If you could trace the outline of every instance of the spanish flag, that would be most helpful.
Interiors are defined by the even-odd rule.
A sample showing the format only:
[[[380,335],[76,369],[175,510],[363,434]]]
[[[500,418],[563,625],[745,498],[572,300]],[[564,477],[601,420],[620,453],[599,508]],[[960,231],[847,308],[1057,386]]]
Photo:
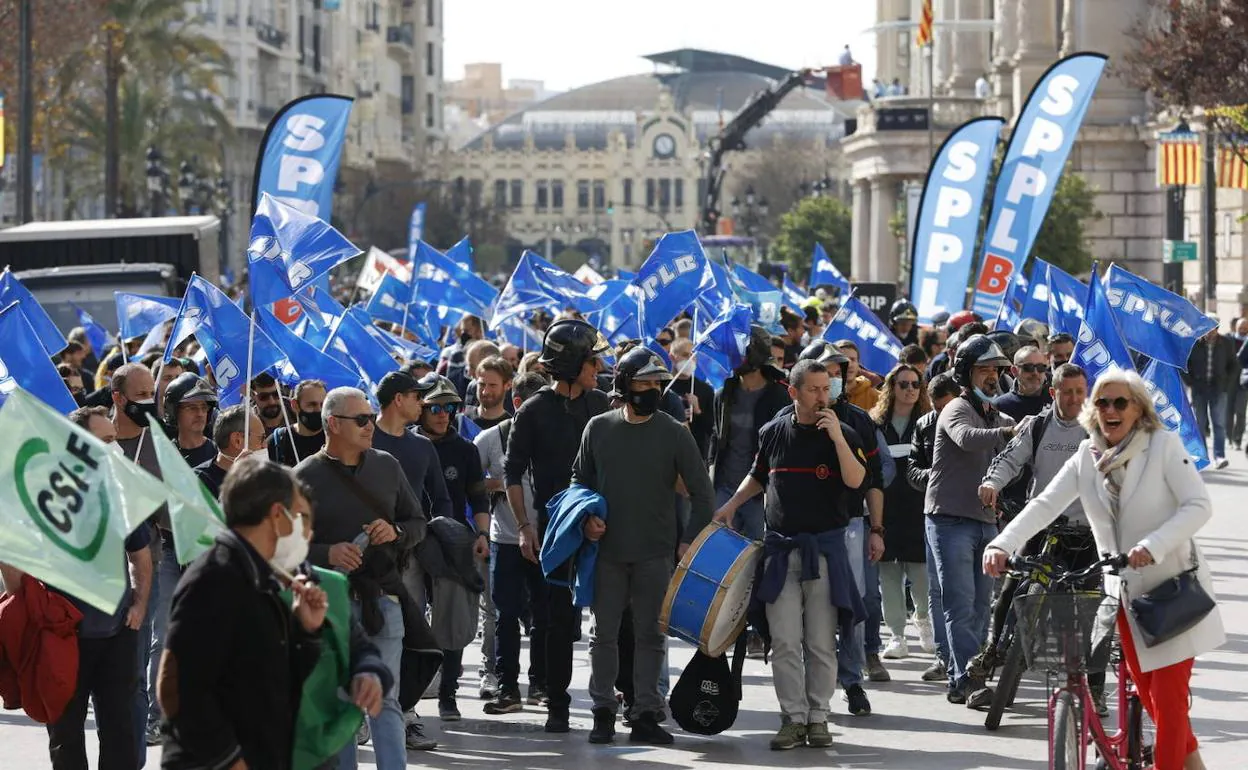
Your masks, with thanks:
[[[916,44],[919,48],[932,44],[933,19],[932,0],[924,0],[923,2],[920,21],[916,38]]]

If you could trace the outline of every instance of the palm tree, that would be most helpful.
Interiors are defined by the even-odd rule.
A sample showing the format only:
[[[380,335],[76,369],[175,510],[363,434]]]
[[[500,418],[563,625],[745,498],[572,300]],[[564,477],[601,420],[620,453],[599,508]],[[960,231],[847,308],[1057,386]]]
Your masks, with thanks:
[[[218,105],[220,94],[217,81],[231,74],[228,54],[216,43],[198,32],[180,0],[107,0],[105,20],[94,41],[66,66],[71,70],[61,81],[70,84],[63,96],[71,102],[69,125],[74,134],[74,144],[103,168],[103,192],[107,216],[113,216],[124,202],[131,209],[136,191],[142,188],[143,158],[147,145],[175,146],[184,157],[202,153],[205,157],[220,155],[221,134],[230,128]]]

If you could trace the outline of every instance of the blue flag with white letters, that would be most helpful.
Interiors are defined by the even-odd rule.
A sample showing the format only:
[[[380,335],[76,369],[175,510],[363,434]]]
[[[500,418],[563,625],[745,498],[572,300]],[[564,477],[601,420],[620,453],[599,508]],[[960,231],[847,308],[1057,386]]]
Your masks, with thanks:
[[[49,355],[54,355],[64,349],[67,343],[63,335],[44,309],[20,281],[6,267],[0,277],[0,307],[6,307],[15,302],[19,304],[35,335]]]
[[[700,363],[703,358],[711,359],[729,374],[744,363],[746,350],[751,336],[752,309],[744,305],[735,305],[717,318],[695,339],[693,351]]]
[[[0,406],[16,386],[20,386],[63,414],[68,414],[78,406],[34,330],[26,314],[17,301],[11,301],[0,313]]]
[[[1112,369],[1134,369],[1134,364],[1117,324],[1114,313],[1109,304],[1094,263],[1087,292],[1086,307],[1083,322],[1079,325],[1072,361],[1082,367],[1086,373],[1090,385],[1095,383],[1102,373]]]
[[[1151,360],[1141,374],[1149,390],[1159,416],[1167,429],[1178,434],[1187,450],[1194,460],[1197,470],[1202,470],[1210,464],[1207,446],[1196,419],[1178,370],[1158,360]]]
[[[385,375],[400,368],[388,347],[375,339],[368,330],[372,325],[365,313],[362,320],[357,313],[364,314],[362,309],[352,308],[335,320],[330,336],[322,351],[342,361],[348,362],[356,368],[368,384],[368,391],[372,392]]]
[[[1198,339],[1216,327],[1216,322],[1196,308],[1191,302],[1116,265],[1111,265],[1106,278],[1105,291],[1128,347],[1177,369],[1185,370],[1193,346]]]
[[[266,193],[262,197],[252,222],[249,245],[247,250],[251,300],[256,305],[268,305],[291,296],[311,286],[316,279],[334,267],[363,253],[336,230],[324,221],[285,204]]]
[[[291,329],[281,322],[266,309],[261,307],[256,309],[257,330],[266,333],[285,354],[286,359],[275,369],[274,376],[286,387],[293,388],[303,379],[318,379],[325,382],[327,391],[339,387],[360,387],[361,381],[359,373],[326,354],[295,334]]]
[[[412,290],[405,282],[391,274],[386,274],[366,305],[366,312],[373,319],[401,325],[405,323],[405,314],[410,321],[411,311],[406,311],[408,297]]]
[[[692,230],[667,233],[661,236],[631,283],[640,290],[639,306],[639,324],[643,338],[652,338],[700,294],[714,285],[715,280],[697,234]]]
[[[806,292],[792,282],[786,275],[782,282],[781,288],[784,299],[784,303],[796,312],[801,313],[804,304],[809,298]]]
[[[1049,320],[1049,264],[1041,259],[1035,257],[1027,283],[1026,293],[1022,300],[1022,305],[1020,314],[1021,318],[1038,320],[1047,324]]]
[[[252,192],[251,213],[255,214],[260,204],[262,195],[267,194],[305,213],[327,222],[331,220],[334,189],[353,101],[350,97],[328,94],[320,94],[300,97],[284,105],[270,121],[260,145],[257,169]]]
[[[425,215],[426,209],[426,202],[421,202],[414,205],[409,220],[409,233],[408,256],[409,262],[413,262],[416,258],[416,253],[419,243],[423,240]]]
[[[845,339],[855,342],[858,348],[860,366],[872,372],[886,374],[896,366],[903,345],[880,318],[858,298],[850,296],[846,298],[836,316],[824,331],[823,339],[833,343]]]
[[[92,351],[97,358],[103,355],[107,347],[110,336],[106,328],[100,324],[86,311],[76,304],[71,303],[76,314],[80,325],[84,330]]]
[[[219,399],[228,403],[241,393],[249,370],[252,377],[280,365],[285,359],[285,355],[265,332],[253,326],[251,319],[218,288],[200,276],[194,274],[190,280],[164,354],[164,359],[169,360],[180,343],[193,334],[205,352],[217,383]]]
[[[995,185],[994,198],[983,240],[983,249],[971,309],[985,317],[994,317],[1004,297],[1013,273],[1021,269],[1035,242],[1078,132],[1107,61],[1107,57],[1098,53],[1076,53],[1053,64],[1036,83],[1021,111],[1011,135]]]
[[[769,331],[778,334],[783,332],[780,322],[780,308],[783,304],[783,293],[769,281],[760,275],[739,264],[734,263],[731,267],[729,282],[732,286],[737,301],[750,306],[753,311],[753,320]]]
[[[446,256],[461,267],[469,271],[475,271],[474,251],[469,237],[465,236],[446,251]]]
[[[507,318],[539,309],[545,309],[559,312],[568,307],[584,312],[590,312],[598,308],[598,304],[590,295],[591,287],[531,251],[526,250],[522,255],[507,284],[497,298],[489,319],[489,327],[494,330]]]
[[[616,278],[623,280],[632,281],[636,276],[635,272],[622,269],[617,269],[616,274]]]
[[[1004,120],[998,117],[973,118],[955,129],[942,144],[928,172],[919,205],[910,257],[912,272],[910,295],[916,306],[919,324],[930,324],[936,313],[960,311],[965,301],[965,289],[973,262],[981,211],[994,155]],[[995,315],[995,305],[992,313],[980,314],[987,318]]]
[[[830,285],[840,290],[841,294],[847,295],[851,289],[850,282],[836,267],[821,243],[816,243],[813,250],[811,275],[808,284],[808,289],[812,292],[819,286]]]
[[[480,317],[484,316],[498,295],[498,291],[486,281],[471,270],[456,262],[421,240],[417,245],[415,256],[412,266],[413,300],[427,299],[421,293],[429,287],[427,282],[440,283],[453,283],[458,292],[451,292],[457,304],[451,306]],[[426,304],[448,304],[445,302],[430,302]]]
[[[177,315],[181,305],[181,298],[138,294],[118,291],[114,293],[119,325],[119,339],[127,340],[146,336],[152,328],[172,319]]]
[[[737,297],[735,291],[735,283],[729,274],[727,268],[718,260],[711,259],[710,265],[715,284],[700,294],[689,309],[694,321],[694,334],[696,338],[710,323],[737,303]]]
[[[513,316],[502,323],[496,330],[498,337],[508,344],[514,345],[520,348],[525,352],[541,350],[543,335],[519,317]]]
[[[1080,325],[1085,317],[1089,287],[1056,266],[1049,265],[1047,270],[1048,282],[1048,301],[1049,307],[1048,322],[1051,332],[1064,332],[1077,337]]]

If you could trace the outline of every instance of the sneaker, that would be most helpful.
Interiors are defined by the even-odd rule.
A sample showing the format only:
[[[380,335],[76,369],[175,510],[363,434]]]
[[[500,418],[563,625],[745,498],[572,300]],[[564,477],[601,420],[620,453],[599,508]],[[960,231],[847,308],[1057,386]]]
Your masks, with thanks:
[[[867,654],[867,660],[866,673],[868,681],[875,682],[887,682],[891,681],[891,676],[881,662],[879,654]]]
[[[747,658],[754,659],[763,659],[765,656],[764,644],[761,636],[758,632],[751,629],[747,633]]]
[[[543,729],[547,733],[567,733],[571,731],[568,713],[566,709],[561,711],[549,713]]]
[[[364,719],[356,734],[356,741],[358,746],[366,745],[370,741],[371,735],[368,719]]]
[[[1215,457],[1215,469],[1224,469],[1229,465],[1229,461],[1224,457]]]
[[[809,723],[806,727],[806,745],[812,748],[827,748],[832,746],[833,740],[825,721]]]
[[[674,743],[674,737],[660,725],[657,718],[657,714],[650,712],[642,712],[634,715],[629,741],[633,743],[643,743],[653,745],[670,745]]]
[[[856,716],[865,716],[871,714],[871,706],[866,694],[862,686],[856,684],[844,689],[843,692],[843,698],[848,704],[848,710],[851,715]]]
[[[479,689],[479,696],[481,700],[490,700],[496,697],[500,690],[497,678],[493,673],[486,672],[481,675]]]
[[[902,659],[909,656],[907,640],[903,637],[894,636],[883,651],[882,656],[885,659]]]
[[[460,721],[462,716],[457,707],[456,699],[453,696],[448,698],[439,698],[438,704],[439,710],[439,717],[444,722],[451,722]]]
[[[502,689],[494,699],[486,703],[483,710],[486,715],[498,715],[518,712],[524,710],[519,690]]]
[[[929,682],[947,681],[948,677],[948,673],[945,665],[943,661],[938,659],[922,673],[921,677],[922,681]]]
[[[932,654],[936,652],[937,648],[934,639],[934,631],[930,618],[918,619],[914,621],[918,631],[920,642],[920,647],[923,652],[927,654]]]
[[[975,689],[969,689],[965,704],[968,709],[981,710],[987,709],[992,703],[994,696],[994,692],[993,688],[986,686],[980,686]]]
[[[782,722],[782,726],[778,732],[770,741],[770,750],[790,750],[806,744],[807,736],[807,725],[795,723],[784,717]]]
[[[150,747],[153,746],[160,746],[162,743],[162,735],[159,725],[149,725],[145,731],[145,744]]]
[[[1109,716],[1109,709],[1104,685],[1090,687],[1091,695],[1092,699],[1097,715],[1103,718]]]
[[[525,702],[529,705],[548,705],[549,699],[545,692],[544,688],[540,686],[530,684],[528,691],[528,695]]]
[[[946,694],[947,702],[957,705],[962,705],[966,703],[968,697],[965,685],[949,689]]]
[[[437,741],[426,736],[423,731],[423,725],[421,722],[412,720],[405,725],[405,744],[407,749],[421,751],[430,751],[436,749],[438,745]]]
[[[605,744],[612,743],[615,733],[616,714],[611,708],[597,707],[592,710],[593,716],[593,726],[589,736],[589,742],[593,744]]]

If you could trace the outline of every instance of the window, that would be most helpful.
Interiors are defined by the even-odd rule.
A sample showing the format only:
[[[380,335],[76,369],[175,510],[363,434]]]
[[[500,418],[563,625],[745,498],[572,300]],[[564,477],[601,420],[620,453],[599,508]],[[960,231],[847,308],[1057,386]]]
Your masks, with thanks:
[[[564,207],[564,193],[562,180],[551,180],[551,208],[557,212],[561,212]]]
[[[683,210],[684,203],[683,198],[684,198],[683,179],[675,179],[673,183],[674,185],[674,206],[675,210],[679,211]]]
[[[654,209],[656,204],[656,184],[654,179],[646,179],[646,209]]]
[[[415,87],[414,76],[404,74],[401,78],[401,111],[404,116],[414,112]]]
[[[482,180],[474,179],[469,181],[468,186],[468,197],[470,204],[473,208],[479,207],[482,201],[484,184]]]
[[[502,209],[506,207],[507,195],[507,181],[499,179],[494,181],[494,205],[496,209]]]
[[[523,191],[524,185],[523,180],[513,179],[510,184],[511,188],[511,208],[516,209],[523,207]]]
[[[535,206],[538,211],[546,211],[548,208],[548,180],[538,180],[536,183],[536,197]]]
[[[705,178],[699,177],[697,181],[697,205],[702,206],[706,196],[706,182]]]
[[[320,73],[322,69],[322,27],[318,24],[312,25],[312,50],[313,60],[312,67],[314,72]]]
[[[601,211],[606,209],[606,192],[605,190],[606,184],[604,180],[595,180],[593,183],[593,209],[597,211]]]
[[[590,182],[587,180],[578,180],[577,185],[577,207],[578,211],[585,211],[589,209],[590,201]]]
[[[435,0],[426,0],[426,22],[427,26],[432,27],[436,26],[436,21],[435,8],[436,4]]]
[[[305,47],[305,17],[301,14],[298,18],[298,37],[298,60],[300,64],[304,64],[306,60]]]
[[[633,204],[633,180],[628,178],[623,180],[622,195],[622,205],[625,207],[631,207]]]
[[[671,180],[662,178],[659,182],[659,210],[664,212],[668,211],[671,205]]]
[[[426,42],[426,75],[431,77],[435,76],[435,45],[431,42]]]

